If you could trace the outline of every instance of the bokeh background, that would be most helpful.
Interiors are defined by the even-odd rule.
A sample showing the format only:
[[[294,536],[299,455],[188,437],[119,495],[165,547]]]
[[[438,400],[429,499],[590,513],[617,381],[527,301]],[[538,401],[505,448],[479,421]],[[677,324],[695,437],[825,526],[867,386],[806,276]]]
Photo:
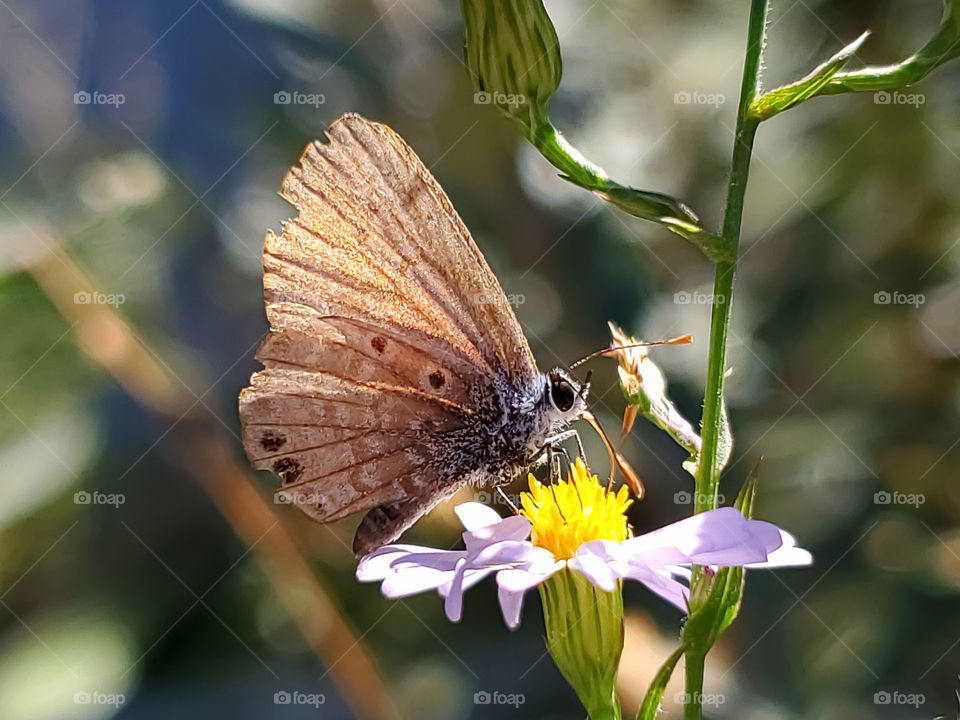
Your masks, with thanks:
[[[237,436],[236,395],[256,366],[252,352],[265,331],[258,260],[264,233],[292,213],[277,190],[303,146],[343,112],[357,111],[397,128],[439,177],[510,295],[542,367],[567,363],[608,343],[607,319],[647,339],[693,332],[695,345],[654,350],[683,412],[698,419],[705,366],[711,268],[693,247],[658,227],[627,217],[561,180],[492,107],[477,104],[461,58],[462,26],[457,3],[440,0],[3,0],[0,8],[0,323],[0,717],[18,720],[69,718],[581,718],[579,705],[543,651],[539,601],[531,595],[520,631],[504,629],[490,582],[470,592],[464,622],[449,624],[435,595],[394,602],[354,580],[350,541],[356,519],[323,528],[274,500],[275,477],[249,471]],[[817,558],[811,569],[750,574],[741,616],[708,659],[708,715],[721,719],[955,717],[960,634],[960,394],[957,353],[960,349],[960,69],[959,65],[940,69],[905,97],[886,104],[869,95],[818,98],[762,126],[749,188],[730,359],[729,405],[737,451],[722,484],[728,500],[762,456],[758,515],[792,530]],[[554,121],[581,150],[620,181],[681,196],[716,228],[722,211],[746,24],[746,0],[547,0],[560,36],[566,74],[552,106]],[[794,80],[868,27],[874,32],[857,61],[880,63],[904,58],[931,35],[940,16],[939,2],[773,2],[767,61],[767,85]],[[646,481],[649,496],[632,514],[636,529],[646,530],[690,514],[691,479],[679,468],[684,454],[654,428],[638,423],[624,450]],[[678,639],[681,617],[641,589],[631,586],[621,690],[628,713]],[[594,405],[612,433],[624,408],[612,360],[596,361]],[[459,528],[448,506],[421,522],[407,537],[448,546]],[[520,695],[517,707],[477,704],[482,692]],[[584,427],[589,456],[605,472],[605,453]],[[665,717],[677,717],[676,684],[667,691]]]

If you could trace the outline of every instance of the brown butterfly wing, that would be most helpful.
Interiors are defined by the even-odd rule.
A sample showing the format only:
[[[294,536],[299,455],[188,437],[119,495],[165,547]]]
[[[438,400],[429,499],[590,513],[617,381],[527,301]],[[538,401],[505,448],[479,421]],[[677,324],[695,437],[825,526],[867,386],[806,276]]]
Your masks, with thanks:
[[[534,361],[504,293],[441,188],[409,147],[390,129],[356,116],[344,116],[328,130],[329,144],[312,143],[284,181],[283,195],[298,207],[299,217],[286,223],[281,237],[268,234],[264,252],[266,310],[272,330],[256,355],[265,365],[240,396],[244,446],[255,467],[275,470],[282,478],[287,496],[315,519],[329,521],[354,512],[414,499],[427,508],[435,502],[423,494],[441,495],[436,476],[441,459],[430,456],[428,438],[462,425],[477,408],[477,398],[494,392],[491,378],[527,379],[536,372]]]

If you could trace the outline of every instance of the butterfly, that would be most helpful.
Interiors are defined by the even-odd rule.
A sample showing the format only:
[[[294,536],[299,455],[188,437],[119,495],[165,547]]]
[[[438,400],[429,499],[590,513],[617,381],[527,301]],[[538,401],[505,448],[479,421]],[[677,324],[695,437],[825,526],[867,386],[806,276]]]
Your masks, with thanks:
[[[508,483],[541,459],[565,426],[585,412],[588,383],[580,383],[562,369],[540,372],[507,297],[444,191],[412,149],[391,128],[352,114],[339,118],[326,132],[328,142],[312,141],[283,181],[282,195],[298,209],[298,216],[284,223],[282,234],[267,233],[263,254],[265,307],[270,329],[255,356],[263,365],[239,396],[243,446],[254,467],[274,471],[282,481],[281,496],[317,521],[329,522],[364,511],[352,548],[362,556],[393,540],[429,510],[467,484],[494,488]]]

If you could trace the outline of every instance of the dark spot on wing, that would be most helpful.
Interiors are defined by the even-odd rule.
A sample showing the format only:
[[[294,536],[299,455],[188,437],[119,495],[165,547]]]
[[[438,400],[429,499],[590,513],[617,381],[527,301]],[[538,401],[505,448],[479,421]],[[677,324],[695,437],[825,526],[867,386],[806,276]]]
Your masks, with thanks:
[[[376,352],[381,354],[385,351],[387,344],[387,340],[380,336],[376,336],[371,339],[371,345]]]
[[[273,467],[274,472],[279,476],[284,484],[293,483],[302,475],[303,469],[299,462],[289,457],[285,457],[278,460]]]
[[[429,383],[434,389],[438,389],[442,388],[445,384],[446,380],[444,375],[441,370],[436,370],[428,376]]]
[[[275,452],[287,443],[287,438],[273,432],[266,432],[261,438],[261,447],[268,452]]]

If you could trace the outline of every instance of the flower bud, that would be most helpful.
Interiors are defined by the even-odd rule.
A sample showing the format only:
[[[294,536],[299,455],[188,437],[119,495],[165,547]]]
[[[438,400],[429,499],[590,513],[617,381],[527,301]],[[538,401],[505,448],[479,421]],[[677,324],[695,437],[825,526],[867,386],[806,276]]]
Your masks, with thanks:
[[[615,680],[623,645],[624,632],[622,591],[619,587],[613,592],[607,592],[595,586],[580,573],[565,568],[554,575],[539,587],[543,606],[547,647],[558,668],[576,693],[587,710],[590,720],[620,720],[621,712],[615,694]]]
[[[465,23],[465,59],[476,88],[475,103],[494,105],[503,113],[521,122],[530,135],[538,125],[548,122],[546,108],[550,98],[559,86],[562,70],[558,36],[541,0],[462,0],[462,6]]]

